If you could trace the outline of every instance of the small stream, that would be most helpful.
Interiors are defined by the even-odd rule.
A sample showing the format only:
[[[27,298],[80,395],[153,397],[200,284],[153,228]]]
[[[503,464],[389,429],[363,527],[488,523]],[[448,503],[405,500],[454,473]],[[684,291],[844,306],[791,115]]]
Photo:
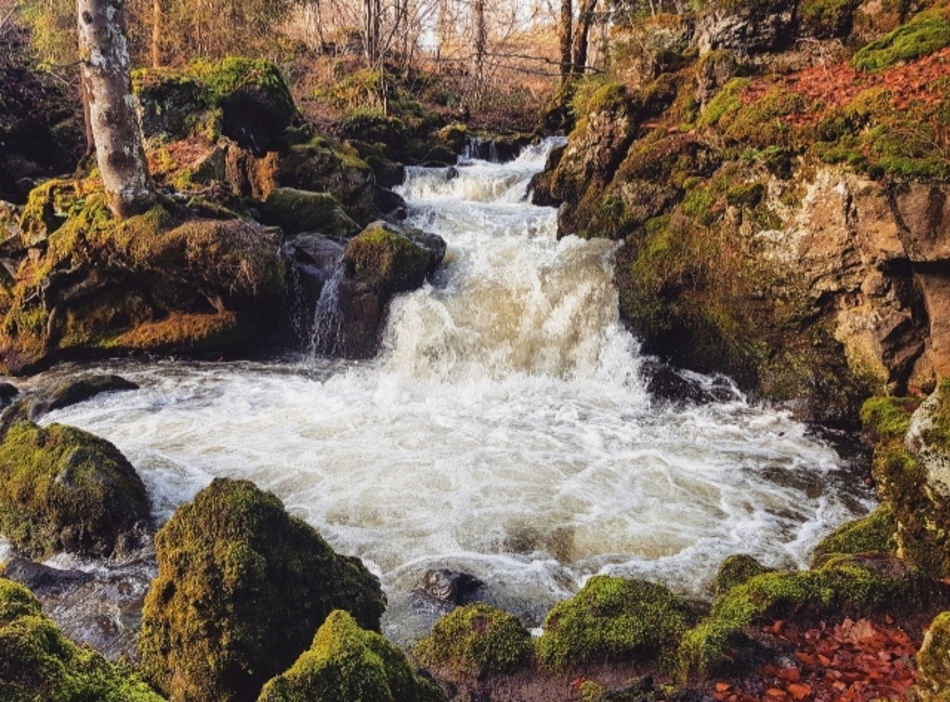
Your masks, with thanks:
[[[401,191],[411,206],[410,225],[440,234],[449,243],[446,258],[430,285],[394,300],[382,355],[372,362],[342,362],[314,355],[255,363],[115,362],[95,367],[134,380],[141,390],[107,395],[52,413],[44,419],[79,426],[114,442],[143,475],[160,522],[217,476],[250,479],[281,497],[290,511],[313,525],[337,550],[360,557],[381,578],[390,600],[383,632],[401,644],[421,637],[432,620],[410,594],[428,568],[456,568],[484,580],[483,597],[518,614],[535,627],[553,603],[574,593],[592,573],[607,573],[659,580],[688,597],[705,597],[719,561],[735,552],[751,553],[770,566],[800,567],[816,541],[839,523],[869,511],[873,498],[836,452],[784,412],[751,404],[724,380],[691,376],[695,383],[717,384],[718,401],[700,405],[674,405],[656,400],[647,393],[637,341],[620,325],[612,276],[612,242],[556,237],[556,211],[525,202],[526,183],[543,165],[549,143],[505,165],[472,160],[454,170],[410,168]]]

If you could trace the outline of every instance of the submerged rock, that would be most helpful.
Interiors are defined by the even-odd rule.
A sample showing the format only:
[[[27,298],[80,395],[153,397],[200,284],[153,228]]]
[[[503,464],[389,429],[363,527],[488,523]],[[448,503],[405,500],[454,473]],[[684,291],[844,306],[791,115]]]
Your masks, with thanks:
[[[41,613],[39,601],[23,586],[5,578],[0,578],[0,698],[13,701],[26,700],[96,700],[104,702],[161,702],[162,698],[150,689],[129,666],[115,666],[92,649],[79,646],[68,640],[53,623]]]
[[[310,648],[300,656],[290,669],[269,681],[262,690],[257,702],[295,702],[299,700],[318,700],[322,702],[351,702],[358,699],[362,702],[441,702],[446,698],[435,685],[421,676],[413,667],[404,654],[377,633],[361,629],[351,615],[344,611],[337,610],[331,613],[316,633]]]
[[[137,548],[148,533],[150,521],[149,503],[143,483],[131,465],[111,443],[81,430],[57,424],[41,427],[29,422],[20,422],[10,428],[0,446],[0,530],[19,550],[36,558],[44,558],[61,551],[103,557],[125,554]]]
[[[267,680],[287,669],[309,644],[314,633],[333,609],[346,609],[363,628],[377,630],[386,603],[377,579],[356,559],[336,554],[311,526],[287,514],[279,499],[246,481],[216,479],[190,503],[180,507],[155,538],[159,572],[145,600],[139,650],[143,672],[172,700],[211,699],[254,700]]]

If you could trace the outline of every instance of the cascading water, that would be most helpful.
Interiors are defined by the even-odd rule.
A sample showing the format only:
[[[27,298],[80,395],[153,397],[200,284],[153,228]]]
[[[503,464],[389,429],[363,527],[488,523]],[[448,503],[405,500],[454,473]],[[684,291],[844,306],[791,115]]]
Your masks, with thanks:
[[[447,259],[429,286],[394,300],[382,355],[368,364],[324,361],[217,364],[178,363],[112,364],[107,368],[141,384],[141,390],[100,397],[49,415],[46,420],[75,424],[116,442],[142,474],[161,520],[216,476],[248,478],[281,497],[290,510],[316,527],[338,550],[361,557],[381,577],[391,602],[383,630],[397,642],[417,638],[425,629],[408,595],[428,568],[455,568],[486,581],[485,596],[535,624],[556,600],[569,596],[591,574],[601,572],[659,579],[685,595],[702,596],[720,560],[733,552],[751,553],[773,567],[803,564],[810,546],[833,526],[868,509],[871,497],[848,472],[835,452],[781,412],[749,405],[737,391],[718,403],[672,407],[652,400],[643,385],[637,343],[620,325],[611,272],[611,242],[556,238],[556,212],[523,202],[527,180],[543,165],[546,149],[539,146],[506,165],[472,162],[455,169],[410,169],[402,191],[412,208],[410,224],[442,235],[448,243]]]

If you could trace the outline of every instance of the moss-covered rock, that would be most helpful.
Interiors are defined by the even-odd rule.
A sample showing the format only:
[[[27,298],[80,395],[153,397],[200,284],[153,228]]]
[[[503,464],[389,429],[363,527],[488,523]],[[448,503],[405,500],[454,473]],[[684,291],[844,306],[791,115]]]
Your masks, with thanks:
[[[815,548],[812,555],[812,566],[818,567],[832,558],[843,555],[854,555],[864,553],[892,553],[896,550],[895,537],[897,525],[892,509],[883,504],[867,516],[841,525],[823,539]]]
[[[868,432],[877,439],[872,466],[872,471],[881,500],[892,512],[897,525],[895,538],[899,554],[924,572],[937,577],[950,577],[950,532],[946,527],[950,519],[950,435],[950,381],[944,380],[938,386],[935,392],[922,403],[918,399],[874,398],[868,400],[861,413]]]
[[[891,557],[878,558],[846,558],[829,561],[822,569],[793,572],[771,572],[758,575],[718,596],[708,616],[683,636],[679,651],[680,672],[684,677],[694,673],[708,675],[732,666],[747,664],[754,660],[755,645],[748,633],[748,627],[776,619],[838,617],[844,616],[861,617],[877,613],[919,610],[930,601],[932,594],[940,586],[906,568],[900,561]]]
[[[309,649],[301,655],[290,669],[269,681],[262,690],[257,702],[296,702],[302,700],[313,702],[393,702],[442,702],[446,698],[435,685],[416,672],[404,654],[378,634],[362,629],[346,611],[336,610],[330,614],[317,632]]]
[[[877,40],[871,42],[857,51],[851,61],[856,68],[869,71],[878,71],[889,67],[901,61],[909,61],[934,52],[950,44],[950,8],[943,4],[915,15],[910,21]]]
[[[83,354],[116,354],[135,349],[184,353],[237,353],[251,345],[274,317],[273,307],[281,302],[284,285],[284,269],[275,232],[239,219],[198,218],[190,209],[169,203],[120,222],[112,218],[94,181],[82,181],[63,204],[67,217],[47,236],[43,247],[23,256],[6,296],[0,296],[0,366],[7,372],[25,372],[64,357]],[[24,214],[25,231],[38,221],[29,208]]]
[[[438,251],[432,247],[420,232],[412,233],[380,221],[370,225],[348,243],[342,259],[349,276],[374,283],[390,294],[401,292],[417,288],[442,260]]]
[[[5,578],[0,578],[0,698],[9,702],[86,702],[92,700],[103,702],[160,702],[164,699],[150,689],[129,666],[114,665],[92,649],[78,646],[64,637],[55,624],[41,613],[39,601],[24,587]]]
[[[190,503],[180,507],[155,538],[159,573],[145,599],[139,649],[143,672],[173,700],[210,699],[254,700],[267,680],[289,668],[309,644],[315,631],[333,609],[347,609],[361,627],[377,631],[386,602],[376,578],[356,559],[336,554],[311,526],[287,514],[278,498],[246,481],[216,479]]]
[[[753,557],[747,554],[737,554],[728,557],[721,563],[717,571],[714,587],[715,594],[720,595],[737,586],[745,583],[754,577],[772,571]]]
[[[944,700],[950,691],[950,612],[942,612],[930,624],[921,647],[916,656],[916,662],[918,674],[917,692],[923,700]]]
[[[359,225],[350,218],[340,204],[332,195],[288,188],[276,188],[268,195],[261,208],[261,213],[266,223],[280,226],[288,236],[304,232],[314,232],[342,238],[355,235],[360,229]]]
[[[693,622],[694,616],[685,602],[661,585],[639,580],[629,580],[607,576],[593,576],[574,597],[555,606],[546,617],[543,625],[544,633],[537,642],[537,657],[544,666],[559,670],[576,663],[621,660],[653,661],[675,650],[681,637]]]
[[[424,665],[438,668],[449,674],[479,678],[488,675],[511,672],[525,665],[530,659],[532,648],[531,635],[515,616],[485,603],[475,603],[456,609],[437,621],[428,636],[415,647],[415,654]]]
[[[138,537],[149,522],[150,512],[144,485],[132,466],[111,443],[76,428],[55,424],[43,428],[29,422],[22,422],[11,427],[0,447],[0,531],[20,550],[36,558],[45,558],[59,551],[102,556],[125,553],[138,544]]]

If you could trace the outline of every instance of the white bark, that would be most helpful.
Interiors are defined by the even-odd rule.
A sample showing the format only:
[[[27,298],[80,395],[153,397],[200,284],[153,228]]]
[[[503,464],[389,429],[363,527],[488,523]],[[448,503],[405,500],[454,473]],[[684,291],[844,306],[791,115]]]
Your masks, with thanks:
[[[116,217],[123,218],[139,213],[151,206],[155,198],[142,143],[142,134],[137,109],[137,101],[131,89],[129,48],[124,26],[124,0],[77,0],[80,55],[83,77],[89,99],[89,119],[97,154],[97,159],[111,210]]]

